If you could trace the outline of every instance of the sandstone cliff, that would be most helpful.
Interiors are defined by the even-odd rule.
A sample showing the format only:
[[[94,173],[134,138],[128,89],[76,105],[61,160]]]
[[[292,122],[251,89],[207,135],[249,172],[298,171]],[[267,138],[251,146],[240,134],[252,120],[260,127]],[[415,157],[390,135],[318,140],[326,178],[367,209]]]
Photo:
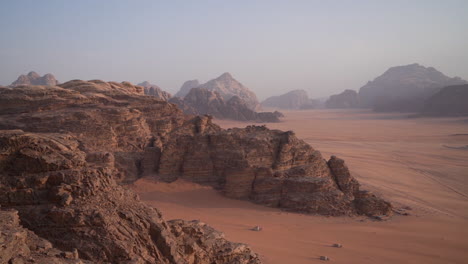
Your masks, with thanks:
[[[162,90],[159,86],[152,84],[146,81],[141,83],[140,83],[137,85],[144,87],[144,94],[156,97],[156,98],[167,101],[173,96],[171,94],[167,92]]]
[[[211,80],[206,83],[200,85],[194,86],[199,83],[197,80],[187,82],[182,86],[180,90],[176,95],[178,97],[185,97],[189,93],[192,88],[201,88],[205,89],[209,91],[218,92],[221,97],[226,101],[230,99],[234,96],[236,96],[243,100],[249,109],[254,110],[254,111],[259,109],[260,105],[255,94],[250,90],[232,77],[232,75],[226,72],[216,78]]]
[[[221,94],[215,91],[210,91],[203,88],[193,88],[183,99],[179,98],[174,98],[168,101],[175,104],[187,114],[192,115],[211,115],[220,119],[229,119],[243,121],[270,122],[279,122],[280,113],[276,112],[275,113],[269,112],[256,112],[250,109],[243,100],[236,96],[231,97],[228,101],[225,101]]]
[[[24,85],[40,85],[53,86],[58,84],[58,82],[52,74],[45,74],[45,75],[41,77],[40,75],[33,71],[32,71],[25,75],[20,75],[17,80],[13,82],[10,86],[14,87]]]
[[[12,252],[11,247],[23,247],[27,254],[38,254],[59,252],[64,258],[55,263],[79,263],[78,258],[98,263],[260,263],[257,256],[245,245],[226,241],[221,234],[205,224],[195,221],[190,222],[179,220],[166,222],[159,211],[142,204],[132,192],[118,185],[113,177],[119,172],[108,164],[111,159],[108,154],[98,155],[92,152],[85,152],[85,147],[76,137],[67,133],[29,133],[18,130],[0,131],[0,204],[2,208],[15,209],[19,212],[19,217],[24,227],[34,232],[20,230],[24,235],[19,236],[15,235],[17,242],[13,241],[1,249],[5,252],[0,258],[15,259],[20,252]],[[51,245],[44,241],[38,246],[32,245],[28,248],[40,247],[32,253],[23,244],[30,244],[38,239],[34,234],[50,241],[57,250],[51,249]],[[1,221],[0,229],[8,228],[9,223]],[[13,224],[18,225],[13,214]],[[68,253],[59,251],[72,251],[72,256]],[[67,261],[67,256],[76,262]]]
[[[158,210],[147,207],[130,191],[118,184],[124,182],[131,182],[144,175],[156,177],[161,180],[172,181],[180,177],[219,189],[229,197],[249,200],[266,205],[301,212],[329,215],[391,215],[391,205],[373,194],[360,190],[358,182],[352,177],[343,161],[333,156],[327,163],[320,153],[290,133],[255,126],[225,130],[212,123],[211,117],[190,117],[185,115],[175,105],[144,94],[143,87],[127,83],[73,80],[58,86],[36,86],[0,87],[0,142],[0,205],[3,210],[17,209],[22,228],[14,214],[9,216],[13,225],[3,220],[0,224],[2,230],[19,230],[15,240],[9,239],[2,249],[2,258],[21,261],[25,257],[46,263],[87,263],[86,261],[104,263],[234,263],[238,264],[260,263],[258,256],[245,245],[226,241],[221,234],[202,222],[177,220],[165,221]],[[25,251],[21,256],[12,251],[14,247]]]

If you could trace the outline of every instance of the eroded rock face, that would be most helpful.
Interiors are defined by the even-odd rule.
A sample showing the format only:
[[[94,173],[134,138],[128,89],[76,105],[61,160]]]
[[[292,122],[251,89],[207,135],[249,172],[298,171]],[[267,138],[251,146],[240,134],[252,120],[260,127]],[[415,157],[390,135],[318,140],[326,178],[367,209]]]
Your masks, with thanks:
[[[202,88],[194,88],[182,99],[177,97],[168,101],[177,105],[188,115],[211,115],[220,119],[229,119],[243,121],[272,122],[279,122],[280,113],[264,112],[256,112],[250,109],[242,99],[237,96],[233,96],[227,101],[224,100],[220,93],[216,91],[212,91]]]
[[[249,109],[254,111],[259,109],[260,105],[256,96],[255,93],[250,90],[239,82],[233,78],[231,74],[226,72],[218,77],[207,82],[201,85],[198,80],[194,80],[186,81],[175,95],[177,97],[183,99],[190,93],[193,88],[200,88],[205,89],[211,92],[217,92],[225,102],[228,102],[232,97],[236,96],[240,98],[246,105]]]
[[[343,160],[333,157],[328,162],[324,160],[320,153],[301,140],[297,139],[291,131],[285,132],[267,129],[266,127],[250,126],[244,129],[232,129],[224,130],[212,123],[210,117],[197,117],[172,132],[170,138],[161,150],[157,173],[159,180],[172,181],[179,177],[202,184],[206,184],[222,190],[229,197],[240,199],[249,199],[258,203],[302,212],[330,215],[351,215],[355,214],[374,215],[391,214],[391,205],[370,193],[363,194],[359,189],[359,184],[351,175]]]
[[[134,193],[116,184],[113,175],[119,172],[115,168],[103,166],[104,162],[111,162],[107,155],[92,155],[91,160],[103,160],[102,164],[87,161],[89,155],[80,149],[80,141],[72,135],[45,133],[29,133],[18,130],[0,131],[0,205],[4,208],[15,208],[24,227],[51,242],[58,251],[76,251],[75,257],[58,263],[80,263],[70,261],[81,259],[102,263],[260,263],[257,256],[245,245],[226,241],[220,233],[201,223],[178,221],[169,222],[164,221],[159,211],[148,207],[140,202]],[[9,249],[13,246],[26,249],[23,244],[28,243],[31,231],[26,231],[16,241],[10,242],[1,258],[15,258]],[[0,229],[9,228],[7,222],[1,221]]]
[[[27,263],[50,264],[58,264],[62,263],[71,264],[79,264],[92,263],[92,262],[80,259],[77,251],[63,251],[53,247],[52,243],[44,239],[39,237],[31,231],[21,226],[17,210],[0,210],[0,263]]]
[[[356,91],[352,90],[346,90],[342,92],[342,93],[330,96],[330,97],[326,102],[325,104],[327,108],[356,108],[360,106],[360,102],[358,93]]]
[[[230,197],[250,200],[263,204],[297,211],[329,215],[376,214],[390,214],[391,205],[370,193],[361,192],[344,164],[331,160],[327,163],[318,151],[295,137],[293,132],[285,132],[254,126],[243,129],[233,129],[225,130],[212,123],[211,117],[188,117],[173,104],[143,95],[142,87],[126,83],[75,80],[53,87],[36,86],[12,88],[0,87],[0,129],[15,129],[47,135],[54,133],[54,142],[67,142],[54,148],[62,149],[63,144],[74,151],[65,151],[52,159],[61,161],[52,163],[39,150],[24,148],[7,171],[16,175],[25,175],[29,173],[47,173],[58,170],[72,170],[71,175],[81,175],[76,177],[88,177],[84,181],[94,185],[93,177],[105,179],[114,182],[131,182],[144,175],[156,175],[160,180],[171,181],[180,177],[221,189]],[[75,182],[59,178],[58,182],[70,185],[57,190],[57,203],[69,205],[77,201],[74,195],[61,195],[73,189]],[[32,199],[29,195],[30,190],[22,191],[18,196]],[[104,204],[109,203],[105,197],[96,196],[96,200]],[[41,142],[35,145],[52,144]],[[112,183],[112,188],[119,187]],[[107,221],[117,221],[112,218]]]
[[[156,97],[157,98],[166,101],[168,101],[172,96],[171,94],[165,91],[163,91],[159,86],[150,83],[146,81],[144,82],[140,83],[137,85],[144,87],[144,94]]]
[[[274,107],[284,109],[302,109],[304,105],[309,105],[309,100],[307,92],[303,90],[294,90],[287,93],[277,96],[273,96],[266,99],[262,102],[262,106],[269,107]]]
[[[20,75],[17,80],[13,82],[10,86],[14,87],[18,86],[27,85],[37,85],[54,86],[58,84],[58,82],[52,74],[45,74],[45,75],[41,77],[40,75],[33,71],[32,71],[26,75]]]

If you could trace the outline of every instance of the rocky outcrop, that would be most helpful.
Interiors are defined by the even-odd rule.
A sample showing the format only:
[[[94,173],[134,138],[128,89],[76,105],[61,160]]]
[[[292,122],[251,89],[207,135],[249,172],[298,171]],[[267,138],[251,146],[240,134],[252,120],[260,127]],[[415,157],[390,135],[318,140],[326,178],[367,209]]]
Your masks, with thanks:
[[[198,80],[189,80],[184,83],[179,90],[175,95],[175,97],[183,98],[189,93],[192,88],[196,88],[201,85],[200,84]]]
[[[236,96],[231,97],[227,102],[224,100],[220,93],[202,88],[194,88],[182,99],[177,97],[168,101],[177,105],[188,115],[211,115],[220,119],[229,119],[243,121],[270,122],[279,122],[279,118],[282,115],[278,112],[256,112],[250,109],[243,100]]]
[[[257,256],[245,245],[226,241],[220,233],[202,223],[195,222],[177,221],[166,222],[158,210],[148,207],[139,201],[135,194],[117,184],[113,177],[118,171],[110,166],[105,166],[103,162],[97,162],[94,154],[84,152],[78,139],[71,135],[48,133],[29,133],[18,130],[0,131],[0,205],[4,208],[17,210],[22,224],[39,236],[51,242],[54,247],[63,252],[64,260],[58,263],[79,263],[66,260],[80,258],[95,263],[260,263]],[[29,243],[31,233],[26,230],[23,235],[13,237],[19,241],[9,245],[26,249],[23,243]],[[16,258],[7,247],[1,258]],[[1,221],[0,228],[9,228],[7,222]],[[51,251],[51,245],[43,241],[45,249]],[[64,251],[76,252],[71,254]]]
[[[432,67],[427,67],[417,64],[411,64],[409,65],[392,67],[380,76],[360,88],[359,94],[361,106],[367,108],[373,108],[379,111],[419,111],[425,99],[426,99],[443,87],[453,85],[467,84],[467,82],[457,77],[451,78],[438,71]]]
[[[439,116],[451,116],[468,115],[468,85],[457,85],[455,86],[451,86],[445,87],[429,98],[425,101],[422,112],[424,115]]]
[[[264,127],[250,126],[244,129],[222,129],[212,123],[210,117],[197,117],[171,133],[169,141],[164,145],[157,166],[157,176],[160,180],[173,181],[180,177],[195,182],[209,185],[222,190],[229,197],[240,199],[249,199],[260,204],[303,212],[327,215],[351,215],[355,214],[374,215],[391,215],[391,205],[374,195],[359,190],[359,185],[349,172],[343,161],[334,157],[327,163],[319,152],[295,137],[293,132],[284,132],[276,130],[270,130]]]
[[[309,105],[310,103],[308,96],[306,91],[302,90],[294,90],[279,96],[273,96],[268,98],[262,102],[262,106],[267,107],[271,107],[285,109],[303,109],[305,105]]]
[[[10,86],[14,87],[18,86],[27,85],[37,85],[54,86],[58,84],[58,82],[52,74],[45,74],[45,75],[41,77],[40,75],[33,71],[32,71],[25,75],[20,75],[17,80],[13,82]]]
[[[146,81],[141,83],[140,83],[137,85],[144,87],[144,94],[147,95],[153,96],[159,99],[166,101],[168,101],[172,96],[171,94],[167,92],[162,90],[159,86],[152,84]]]
[[[199,82],[196,80],[187,82],[182,86],[180,90],[176,95],[178,97],[185,97],[189,93],[192,88],[200,88],[205,89],[209,91],[216,92],[222,97],[224,101],[228,101],[230,99],[234,96],[236,96],[243,100],[249,109],[256,111],[260,105],[255,94],[250,90],[232,77],[229,73],[226,72],[217,78],[211,80],[204,84],[199,85],[195,86]]]
[[[79,264],[92,263],[92,262],[83,260],[79,258],[78,250],[74,249],[73,251],[63,251],[53,247],[52,243],[44,239],[39,237],[31,231],[21,226],[17,210],[0,210],[0,263],[27,263],[50,264],[58,264],[62,263],[67,264]]]
[[[360,106],[360,102],[358,93],[356,91],[352,90],[346,90],[341,93],[336,95],[333,95],[327,100],[325,104],[327,108],[356,108]]]

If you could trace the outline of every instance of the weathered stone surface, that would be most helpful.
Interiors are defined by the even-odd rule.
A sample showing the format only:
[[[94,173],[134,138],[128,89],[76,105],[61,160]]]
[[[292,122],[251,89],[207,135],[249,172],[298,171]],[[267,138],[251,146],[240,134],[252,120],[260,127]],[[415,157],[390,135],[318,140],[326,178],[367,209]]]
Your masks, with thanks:
[[[169,141],[163,146],[158,165],[157,177],[162,180],[171,181],[175,180],[179,177],[196,182],[209,185],[222,190],[229,197],[241,199],[249,199],[258,203],[287,209],[295,211],[328,215],[376,214],[391,214],[391,205],[380,203],[375,196],[364,196],[359,189],[359,184],[351,175],[343,160],[333,157],[327,163],[319,152],[295,137],[293,132],[284,132],[276,130],[270,130],[265,127],[251,126],[244,129],[237,128],[224,130],[212,123],[210,117],[198,117],[187,122],[169,135]],[[358,195],[360,200],[355,200]]]
[[[166,101],[168,101],[172,96],[171,94],[165,91],[163,91],[159,86],[150,83],[146,81],[141,83],[140,83],[137,85],[144,87],[144,94],[147,95],[153,96],[159,99]]]
[[[40,75],[33,71],[32,71],[25,75],[20,75],[17,80],[13,82],[10,86],[14,87],[18,86],[29,85],[37,85],[54,86],[58,84],[58,82],[52,74],[45,74],[45,75],[41,77]]]
[[[356,108],[360,106],[360,102],[358,93],[356,91],[352,90],[346,90],[342,92],[342,93],[330,96],[330,98],[325,102],[325,106],[328,108]]]
[[[282,115],[278,112],[256,112],[250,109],[249,108],[244,101],[237,96],[233,96],[227,101],[216,91],[212,91],[202,88],[194,88],[182,99],[177,97],[168,101],[177,105],[188,115],[211,115],[220,119],[230,119],[242,121],[271,122],[279,122],[279,117]]]
[[[112,157],[104,153],[87,154],[80,149],[80,143],[76,137],[64,134],[42,133],[30,133],[17,130],[0,131],[0,205],[4,208],[14,208],[19,211],[19,216],[23,225],[49,241],[59,250],[72,251],[76,248],[78,253],[62,253],[64,258],[75,258],[76,254],[82,259],[102,263],[260,263],[257,257],[247,246],[226,241],[219,233],[204,225],[180,221],[176,224],[183,229],[184,235],[175,226],[163,221],[160,211],[148,207],[139,201],[135,194],[117,184],[113,175],[119,172],[114,168],[102,166],[112,161]],[[16,257],[5,253],[8,258]],[[5,226],[2,220],[0,227]]]
[[[230,99],[234,96],[238,97],[243,101],[244,101],[248,108],[252,110],[258,110],[260,105],[254,92],[253,92],[239,82],[233,78],[231,74],[226,72],[216,78],[211,80],[206,83],[200,85],[197,80],[188,81],[182,86],[180,90],[175,96],[184,98],[193,88],[202,88],[214,92],[218,92],[225,102]]]
[[[48,241],[39,237],[29,230],[24,228],[20,225],[20,221],[17,210],[9,210],[0,210],[0,263],[27,263],[50,264],[57,264],[61,263],[70,264],[79,264],[92,263],[92,262],[80,259],[77,251],[71,252],[62,251],[56,248]]]

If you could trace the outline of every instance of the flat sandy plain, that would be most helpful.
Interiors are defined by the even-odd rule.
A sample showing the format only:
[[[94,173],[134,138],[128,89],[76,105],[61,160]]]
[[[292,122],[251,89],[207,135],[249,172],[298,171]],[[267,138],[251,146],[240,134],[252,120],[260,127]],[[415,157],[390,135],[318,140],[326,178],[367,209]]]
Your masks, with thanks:
[[[379,222],[360,217],[328,217],[291,213],[243,201],[228,199],[210,188],[179,180],[173,183],[158,183],[150,179],[141,179],[132,186],[146,203],[160,209],[166,219],[198,219],[224,232],[229,240],[247,243],[260,255],[266,264],[309,263],[324,263],[318,258],[326,254],[332,263],[468,263],[468,146],[468,118],[408,118],[408,114],[379,114],[361,110],[349,111],[337,110],[284,111],[285,116],[281,123],[266,124],[270,129],[294,130],[296,135],[320,151],[325,158],[334,155],[343,158],[364,189],[371,190],[392,202],[395,207],[410,207],[409,216],[396,215],[388,221]],[[234,127],[245,127],[248,123],[218,120],[215,122],[225,128]],[[264,231],[258,232],[249,230],[256,225],[262,226]],[[333,243],[342,243],[344,248],[332,248]]]

